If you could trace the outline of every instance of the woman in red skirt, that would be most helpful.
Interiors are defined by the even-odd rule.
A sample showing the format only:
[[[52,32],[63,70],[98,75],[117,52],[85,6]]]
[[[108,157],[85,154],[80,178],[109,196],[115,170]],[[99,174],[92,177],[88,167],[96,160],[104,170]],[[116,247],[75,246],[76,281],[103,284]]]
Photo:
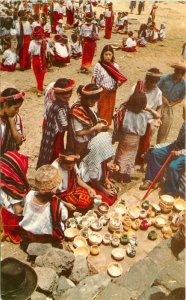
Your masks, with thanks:
[[[111,39],[112,28],[114,23],[114,16],[113,9],[113,5],[110,1],[107,6],[108,8],[105,13],[105,22],[106,20],[105,29],[105,38],[107,39]]]

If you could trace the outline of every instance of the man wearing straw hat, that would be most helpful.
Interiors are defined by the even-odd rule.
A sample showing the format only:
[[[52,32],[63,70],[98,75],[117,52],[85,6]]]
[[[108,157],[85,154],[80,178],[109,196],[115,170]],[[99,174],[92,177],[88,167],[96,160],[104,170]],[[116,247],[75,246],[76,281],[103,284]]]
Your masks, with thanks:
[[[162,92],[163,107],[162,108],[162,120],[161,118],[162,123],[159,129],[157,139],[157,144],[166,142],[168,136],[174,119],[174,116],[175,106],[181,102],[182,102],[185,97],[186,89],[186,83],[184,79],[183,78],[185,74],[186,70],[186,64],[184,63],[177,63],[170,66],[174,69],[174,73],[168,75],[162,76],[159,82],[158,86]]]

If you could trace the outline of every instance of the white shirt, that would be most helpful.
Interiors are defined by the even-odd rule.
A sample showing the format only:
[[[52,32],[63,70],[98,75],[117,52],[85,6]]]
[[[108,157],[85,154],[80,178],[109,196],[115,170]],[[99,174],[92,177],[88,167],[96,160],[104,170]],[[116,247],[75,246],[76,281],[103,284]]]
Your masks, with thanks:
[[[131,47],[135,47],[136,45],[136,41],[134,40],[130,37],[128,37],[125,43],[127,48],[128,46],[130,48]]]
[[[58,12],[58,14],[60,10],[60,6],[59,3],[55,2],[53,5],[53,10],[54,12]]]
[[[16,64],[17,60],[17,56],[15,52],[10,49],[6,49],[8,50],[5,50],[2,57],[4,60],[3,65],[7,65],[5,66],[9,65],[8,66]]]
[[[98,30],[97,26],[96,26],[92,24],[89,26],[86,25],[88,24],[83,24],[81,27],[80,32],[80,36],[85,37],[91,37],[92,35],[93,30],[93,26],[95,26],[96,35],[97,33],[98,35]]]
[[[162,105],[162,94],[161,90],[157,87],[156,88],[152,90],[153,91],[147,93],[147,91],[145,94],[147,98],[147,105],[152,109],[156,111],[158,107]],[[146,112],[146,114],[148,114],[149,121],[150,120],[152,120],[148,122],[150,123],[152,121],[153,117],[151,113],[150,112]],[[136,84],[132,87],[131,94],[131,95],[133,94],[136,86]]]
[[[137,114],[127,110],[124,117],[122,126],[125,133],[132,133],[142,136],[145,134],[147,126],[148,120],[148,115],[144,111]]]
[[[52,235],[52,221],[50,209],[50,202],[49,202],[44,205],[40,205],[34,202],[34,198],[37,194],[37,192],[35,191],[30,191],[27,195],[26,197],[25,204],[23,212],[23,220],[18,224],[27,231],[28,231],[34,234],[48,234]],[[64,231],[64,225],[62,221],[65,221],[68,217],[68,211],[65,206],[61,203],[60,205],[62,209],[62,212],[61,226]]]
[[[36,55],[40,55],[41,53],[41,46],[42,40],[37,40],[37,43],[35,40],[31,40],[29,47],[29,51],[28,49],[29,53],[33,56]]]
[[[56,27],[56,30],[57,34],[63,34],[64,32],[64,30],[62,26],[61,28],[58,24]]]
[[[27,20],[26,22],[22,22],[23,24],[23,31],[24,35],[31,35],[32,33],[32,29],[31,25]],[[17,35],[20,35],[20,25],[18,22],[16,25],[16,29]]]
[[[56,42],[55,43],[55,49],[57,54],[61,57],[65,58],[69,56],[69,54],[66,46],[60,43]]]
[[[38,26],[42,26],[41,25],[39,22],[35,21],[31,24],[32,29],[33,29]]]
[[[49,22],[47,22],[43,27],[44,32],[47,33],[51,33],[51,26]]]
[[[71,55],[75,54],[82,53],[82,46],[78,40],[76,43],[71,44]]]

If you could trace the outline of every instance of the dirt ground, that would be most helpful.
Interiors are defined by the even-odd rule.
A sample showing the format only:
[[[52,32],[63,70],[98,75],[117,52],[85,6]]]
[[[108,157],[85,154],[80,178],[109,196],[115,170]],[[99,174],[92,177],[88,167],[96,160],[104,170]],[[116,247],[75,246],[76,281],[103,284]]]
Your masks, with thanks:
[[[131,88],[139,79],[143,79],[147,70],[152,67],[156,67],[160,69],[162,73],[167,74],[173,71],[169,64],[182,60],[181,51],[182,53],[182,46],[185,41],[186,28],[185,27],[186,5],[181,3],[168,1],[160,3],[157,11],[156,22],[158,29],[161,23],[165,23],[167,30],[167,36],[165,41],[153,44],[149,44],[144,48],[138,48],[137,53],[125,53],[120,50],[115,52],[116,62],[119,64],[121,72],[129,79],[123,86],[118,89],[117,96],[117,106],[127,99]],[[20,113],[23,121],[24,129],[26,136],[26,141],[21,148],[21,153],[29,156],[29,177],[33,177],[35,167],[37,160],[40,145],[41,135],[41,128],[43,112],[43,103],[44,97],[38,98],[36,92],[36,84],[34,75],[32,69],[22,72],[17,69],[14,73],[1,72],[1,91],[6,87],[14,86],[19,89],[24,90],[26,94],[24,103],[21,108]],[[80,60],[71,60],[71,64],[62,68],[52,67],[51,71],[46,73],[44,85],[47,86],[50,82],[55,81],[60,77],[73,78],[76,82],[76,88],[80,84],[85,84],[90,82],[91,78],[91,74],[87,75],[78,73],[81,62]],[[94,58],[92,70],[99,59],[100,52],[107,43],[120,43],[125,36],[118,34],[113,34],[112,39],[108,41],[103,38],[104,32],[100,31],[100,40],[98,41],[96,54]],[[18,247],[5,242],[1,244],[2,258],[11,254],[19,258],[25,259],[25,255],[20,251]],[[176,107],[176,115],[169,138],[169,142],[175,138],[182,123],[182,106],[181,104]],[[138,17],[136,8],[133,15],[129,14],[129,18],[138,19],[140,23],[146,22],[150,12],[152,4],[146,1],[145,11]],[[116,13],[119,11],[128,11],[128,1],[120,0],[114,0],[114,9]],[[77,99],[75,89],[70,104],[74,103]],[[130,186],[123,186],[123,192],[136,184],[134,181]],[[101,8],[96,8],[98,16],[104,9]],[[65,33],[70,37],[71,29]],[[135,36],[138,34],[135,31]]]

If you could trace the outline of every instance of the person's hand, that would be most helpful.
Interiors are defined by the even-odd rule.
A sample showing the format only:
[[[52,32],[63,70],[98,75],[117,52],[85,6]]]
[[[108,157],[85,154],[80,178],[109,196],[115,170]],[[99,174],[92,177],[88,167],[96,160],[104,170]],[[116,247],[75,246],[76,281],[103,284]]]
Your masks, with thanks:
[[[174,150],[172,151],[171,152],[171,153],[173,156],[178,157],[179,156],[179,152]]]
[[[87,191],[90,197],[93,198],[96,196],[96,192],[93,188],[89,188],[88,190],[87,188]]]
[[[93,127],[96,132],[101,132],[102,130],[105,126],[103,123],[98,123]]]
[[[162,97],[162,99],[163,103],[167,105],[168,106],[170,106],[170,104],[167,98],[166,97]]]
[[[162,123],[161,119],[159,118],[155,120],[154,123],[155,128],[156,127],[160,127],[160,126]]]
[[[115,193],[113,191],[106,189],[104,189],[104,194],[105,192],[106,196],[111,197],[115,196]]]
[[[64,204],[69,210],[74,211],[76,210],[76,208],[73,204],[65,202]]]

